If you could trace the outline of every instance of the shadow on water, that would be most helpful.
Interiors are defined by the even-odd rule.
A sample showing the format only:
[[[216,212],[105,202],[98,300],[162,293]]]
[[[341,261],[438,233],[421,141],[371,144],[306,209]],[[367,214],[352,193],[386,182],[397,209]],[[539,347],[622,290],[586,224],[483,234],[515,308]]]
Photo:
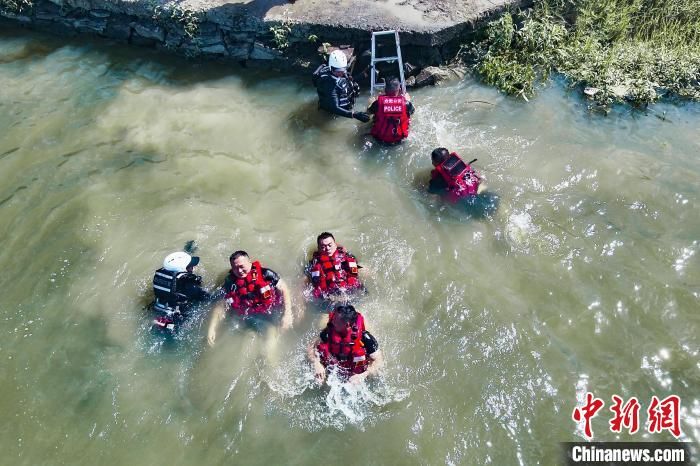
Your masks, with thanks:
[[[25,43],[20,47],[0,55],[0,65],[28,59],[40,59],[49,55],[62,46],[61,41],[50,40],[33,40]],[[20,29],[8,20],[0,19],[0,40],[5,41],[9,41],[20,38],[26,38],[26,30]]]
[[[296,136],[303,136],[308,130],[323,130],[331,126],[333,119],[331,116],[319,108],[317,100],[315,99],[311,101],[303,103],[292,112],[289,115],[288,127],[291,133]]]

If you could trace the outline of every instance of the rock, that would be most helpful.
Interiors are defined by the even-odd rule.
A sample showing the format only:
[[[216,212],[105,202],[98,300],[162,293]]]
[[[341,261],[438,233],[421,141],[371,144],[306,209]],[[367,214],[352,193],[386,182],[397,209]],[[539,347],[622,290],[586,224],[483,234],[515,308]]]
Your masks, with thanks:
[[[421,87],[429,85],[434,85],[440,82],[452,79],[456,79],[457,75],[449,70],[444,68],[429,66],[422,70],[415,79],[414,87]]]
[[[167,34],[165,42],[163,43],[163,47],[169,50],[175,50],[179,48],[182,44],[184,42],[185,38],[184,34],[179,31],[172,31]]]
[[[234,46],[229,46],[228,49],[229,56],[233,59],[240,61],[242,60],[246,60],[249,58],[251,50],[251,44],[247,43],[240,43],[238,44],[234,44]]]
[[[163,29],[158,26],[142,24],[143,23],[132,22],[130,25],[133,29],[135,33],[139,36],[144,39],[151,39],[159,42],[163,42],[165,38],[165,33]]]
[[[108,18],[111,14],[109,11],[101,9],[96,9],[98,10],[93,10],[89,11],[89,15],[95,18],[102,19]]]
[[[282,57],[282,53],[277,50],[268,47],[261,43],[256,41],[253,46],[252,50],[249,57],[250,59],[259,60],[272,60],[277,59]]]
[[[220,41],[221,34],[217,25],[211,22],[205,21],[197,23],[197,35],[201,37],[202,39],[211,37],[215,37]]]
[[[455,75],[455,78],[460,80],[465,78],[466,74],[467,76],[467,71],[466,67],[460,66],[453,66],[449,68],[451,72]]]
[[[103,34],[106,29],[107,23],[106,19],[78,19],[73,21],[73,26],[80,31],[85,32],[95,32],[99,34]]]
[[[205,54],[226,55],[228,52],[224,44],[222,42],[217,44],[211,45],[204,47],[200,47],[200,51]]]
[[[89,0],[90,5],[87,9],[91,11],[105,11],[109,12],[113,14],[128,14],[127,8],[128,4],[134,2],[129,2],[109,0]],[[76,0],[70,0],[72,2]]]
[[[586,96],[591,97],[595,96],[600,90],[600,89],[592,87],[586,87],[583,92]]]
[[[254,41],[254,36],[250,34],[246,33],[227,33],[225,37],[226,39],[226,43],[233,42],[233,43],[238,42],[247,42],[252,44]]]
[[[41,2],[36,5],[35,10],[35,20],[53,21],[61,18],[61,7],[53,3],[47,2]]]
[[[229,36],[225,36],[225,43],[228,50],[229,56],[234,59],[239,61],[248,59],[250,54],[253,40],[247,41],[241,41],[231,40]]]
[[[352,67],[356,59],[354,52],[354,48],[349,45],[331,46],[323,47],[325,46],[321,45],[317,49],[318,53],[321,54],[325,53],[329,55],[334,51],[338,50],[342,51],[345,55],[347,60],[348,68]]]
[[[629,90],[627,86],[619,84],[620,85],[615,85],[610,87],[609,89],[613,94],[616,97],[621,99],[625,97],[625,96],[629,94]]]
[[[318,53],[325,53],[329,54],[337,50],[341,50],[346,56],[349,62],[353,58],[354,54],[354,48],[349,45],[331,46],[323,47],[325,46],[321,45],[317,49]]]
[[[199,33],[196,37],[197,42],[202,49],[211,47],[219,45],[223,46],[223,38],[221,33],[218,29],[214,28],[213,30],[209,30],[203,31],[200,29]]]
[[[124,17],[118,16],[110,18],[103,34],[107,37],[120,41],[128,41],[131,35],[131,26],[130,28],[129,23]]]
[[[237,32],[267,32],[269,28],[265,24],[262,19],[250,14],[246,11],[244,6],[240,4],[226,4],[219,8],[213,8],[206,11],[206,15],[207,21],[230,29]]]
[[[264,23],[263,21],[257,18],[249,16],[244,16],[236,22],[234,27],[237,31],[246,32],[267,32],[269,29]]]
[[[2,17],[6,18],[23,23],[31,23],[32,19],[31,17],[19,14],[12,13],[8,12],[2,12],[4,13],[0,14],[0,19],[2,19]]]
[[[406,77],[413,77],[419,74],[420,70],[421,69],[408,62],[403,62],[404,68],[404,73]]]
[[[185,54],[185,56],[190,57],[195,57],[201,55],[201,49],[195,44],[190,41],[185,41],[179,46],[178,51]]]
[[[49,0],[62,5],[65,8],[70,7],[74,9],[80,9],[86,11],[90,10],[95,7],[90,3],[90,0],[64,0],[57,2],[53,0]]]
[[[64,21],[60,18],[56,18],[53,20],[35,20],[34,23],[38,26],[44,31],[60,35],[64,35],[70,37],[75,37],[78,33],[76,29],[72,27],[72,23],[68,23]]]

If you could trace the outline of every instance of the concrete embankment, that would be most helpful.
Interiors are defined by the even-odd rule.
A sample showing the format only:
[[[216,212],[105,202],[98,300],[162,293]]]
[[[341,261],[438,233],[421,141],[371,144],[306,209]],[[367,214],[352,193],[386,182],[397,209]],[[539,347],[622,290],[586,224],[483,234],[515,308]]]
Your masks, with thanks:
[[[308,67],[318,55],[317,50],[325,44],[347,44],[363,50],[368,46],[372,30],[399,29],[405,59],[420,66],[439,65],[448,62],[457,52],[460,42],[484,20],[509,5],[525,3],[520,0],[338,0],[325,2],[320,0],[301,0],[291,3],[286,0],[258,0],[225,2],[218,0],[183,1],[136,0],[0,0],[0,17],[34,29],[69,35],[91,35],[144,47],[154,47],[182,55],[209,57],[249,64],[273,66]]]

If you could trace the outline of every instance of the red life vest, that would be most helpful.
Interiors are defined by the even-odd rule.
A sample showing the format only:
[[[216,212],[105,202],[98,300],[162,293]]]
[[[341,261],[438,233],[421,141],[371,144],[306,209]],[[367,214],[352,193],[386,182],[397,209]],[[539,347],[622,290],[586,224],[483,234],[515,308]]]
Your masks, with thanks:
[[[373,126],[371,130],[371,135],[380,141],[387,143],[396,143],[408,137],[409,123],[409,118],[406,101],[402,95],[396,96],[392,96],[380,95],[377,101],[378,106]]]
[[[227,294],[225,298],[230,307],[240,315],[271,313],[272,308],[281,303],[279,294],[274,286],[269,282],[264,279],[260,262],[256,261],[252,263],[252,268],[245,278],[237,278],[231,271],[231,278],[235,285],[235,289]]]
[[[453,201],[469,196],[473,196],[477,194],[481,179],[476,170],[462,160],[454,151],[448,158],[436,167],[431,174],[434,177],[441,176],[447,184],[448,197]]]
[[[362,336],[365,330],[363,316],[358,313],[356,322],[352,326],[343,336],[335,331],[332,322],[334,314],[332,311],[329,315],[329,322],[326,328],[328,337],[326,342],[321,342],[317,347],[321,362],[325,367],[332,366],[336,366],[348,375],[353,374],[359,374],[365,371],[368,365],[367,356],[362,340]]]
[[[343,289],[348,290],[353,290],[363,287],[358,278],[358,267],[356,258],[345,250],[342,246],[338,246],[332,257],[315,251],[311,264],[310,271],[313,288],[313,294],[315,298],[324,298],[327,294],[339,291]]]

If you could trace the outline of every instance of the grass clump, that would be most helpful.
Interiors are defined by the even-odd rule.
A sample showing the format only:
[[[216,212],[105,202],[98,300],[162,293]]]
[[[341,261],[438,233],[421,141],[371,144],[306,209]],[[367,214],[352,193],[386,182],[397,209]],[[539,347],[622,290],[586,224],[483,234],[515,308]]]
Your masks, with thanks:
[[[484,81],[510,94],[519,95],[526,99],[534,94],[538,85],[546,81],[551,73],[558,72],[567,77],[572,85],[584,88],[587,95],[601,107],[607,109],[614,103],[625,101],[641,107],[664,96],[674,96],[700,101],[700,0],[536,0],[532,9],[507,13],[487,26],[482,40],[474,44],[470,50],[476,69]]]
[[[269,30],[272,34],[272,41],[275,48],[281,51],[289,47],[290,44],[289,37],[292,31],[292,23],[286,19],[278,24],[270,27]],[[311,42],[311,35],[309,39]]]
[[[180,25],[183,29],[185,35],[191,39],[195,39],[199,33],[200,25],[205,19],[203,11],[196,11],[180,4],[174,2],[162,3],[152,0],[153,15],[152,16],[155,21],[160,24],[174,23]]]
[[[170,14],[172,20],[182,25],[185,33],[189,38],[194,39],[199,32],[200,25],[204,19],[204,13],[201,11],[197,11],[176,5],[171,9]]]

